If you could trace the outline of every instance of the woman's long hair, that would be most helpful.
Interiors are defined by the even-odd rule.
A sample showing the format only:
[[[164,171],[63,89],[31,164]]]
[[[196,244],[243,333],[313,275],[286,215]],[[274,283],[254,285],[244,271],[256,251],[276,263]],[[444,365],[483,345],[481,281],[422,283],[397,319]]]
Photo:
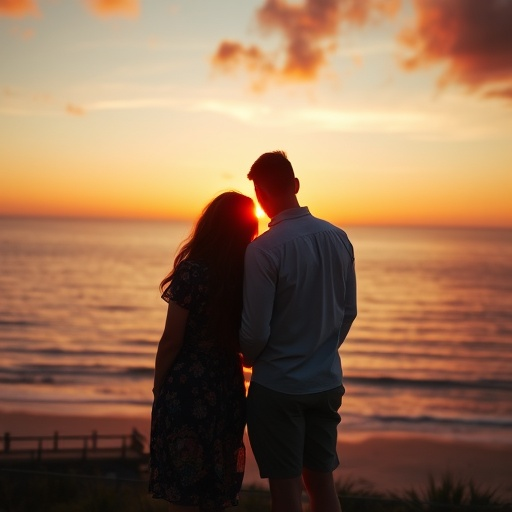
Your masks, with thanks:
[[[231,190],[221,194],[212,200],[205,208],[190,235],[182,244],[175,258],[173,270],[161,281],[160,288],[162,292],[172,280],[177,267],[184,259],[204,263],[208,269],[208,288],[207,311],[210,329],[217,339],[219,346],[238,351],[239,343],[238,335],[242,308],[243,267],[246,247],[257,236],[258,226],[253,199]]]

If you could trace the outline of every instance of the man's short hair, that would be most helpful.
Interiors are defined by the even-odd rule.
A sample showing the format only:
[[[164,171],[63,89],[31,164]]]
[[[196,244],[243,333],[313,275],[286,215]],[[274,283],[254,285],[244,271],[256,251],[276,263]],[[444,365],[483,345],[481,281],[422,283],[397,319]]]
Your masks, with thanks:
[[[271,195],[280,195],[294,189],[294,183],[295,175],[291,164],[284,151],[273,151],[261,155],[253,164],[247,177],[254,182],[255,186],[263,188]]]

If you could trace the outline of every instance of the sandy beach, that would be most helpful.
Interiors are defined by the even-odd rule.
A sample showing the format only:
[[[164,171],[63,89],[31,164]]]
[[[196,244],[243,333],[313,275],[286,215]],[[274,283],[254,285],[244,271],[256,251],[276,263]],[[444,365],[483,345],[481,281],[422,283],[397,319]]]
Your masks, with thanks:
[[[512,501],[512,445],[480,444],[461,441],[442,441],[421,437],[376,436],[357,440],[340,440],[339,450],[340,466],[336,472],[336,478],[340,480],[367,483],[377,491],[399,491],[412,488],[423,489],[430,474],[439,479],[448,472],[458,479],[466,480],[471,479],[483,488],[499,488],[499,495],[508,501]],[[148,439],[149,433],[149,417],[103,417],[50,415],[0,411],[0,435],[8,432],[13,436],[48,436],[57,431],[62,435],[86,435],[95,430],[100,434],[129,434],[134,427]],[[248,458],[244,483],[266,486],[266,481],[261,481],[247,440]]]

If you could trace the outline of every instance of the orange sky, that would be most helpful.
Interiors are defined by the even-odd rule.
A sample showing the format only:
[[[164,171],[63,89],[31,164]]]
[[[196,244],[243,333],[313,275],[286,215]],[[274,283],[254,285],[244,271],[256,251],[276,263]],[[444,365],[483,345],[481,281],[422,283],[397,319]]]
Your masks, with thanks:
[[[254,195],[246,175],[251,164],[263,151],[285,149],[302,184],[298,199],[318,215],[341,224],[471,225],[512,227],[512,31],[512,0],[326,0],[322,2],[290,0],[226,1],[220,16],[215,2],[157,0],[148,3],[135,0],[0,0],[0,214],[158,218],[194,218],[214,194],[230,188]]]

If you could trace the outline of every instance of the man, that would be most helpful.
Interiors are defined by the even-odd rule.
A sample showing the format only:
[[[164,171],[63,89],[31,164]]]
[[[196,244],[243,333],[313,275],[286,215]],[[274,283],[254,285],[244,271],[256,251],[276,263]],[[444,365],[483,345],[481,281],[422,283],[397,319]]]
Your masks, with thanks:
[[[270,219],[269,229],[249,245],[245,256],[244,301],[240,337],[245,366],[253,367],[247,405],[247,421],[249,438],[262,478],[269,478],[273,512],[302,512],[301,497],[303,483],[309,496],[312,512],[337,512],[341,510],[334,483],[333,470],[338,466],[337,447],[337,426],[340,420],[338,412],[344,392],[340,357],[338,352],[356,316],[356,289],[353,248],[345,232],[331,224],[312,216],[307,207],[300,207],[296,195],[299,190],[299,182],[285,153],[278,151],[261,155],[252,166],[248,178],[253,181],[258,201]]]

